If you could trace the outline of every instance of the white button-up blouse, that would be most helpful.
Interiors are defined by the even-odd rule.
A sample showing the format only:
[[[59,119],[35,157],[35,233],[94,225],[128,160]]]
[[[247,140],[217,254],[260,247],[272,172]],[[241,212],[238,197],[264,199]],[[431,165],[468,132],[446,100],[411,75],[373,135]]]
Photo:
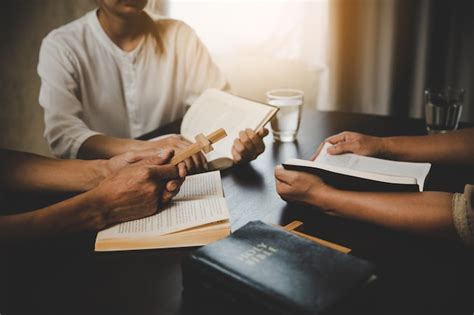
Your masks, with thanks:
[[[45,136],[54,155],[66,158],[75,158],[82,143],[91,136],[98,134],[124,138],[134,138],[183,117],[185,106],[189,104],[207,88],[229,89],[227,81],[212,60],[208,52],[193,30],[184,23],[176,20],[162,18],[155,21],[164,45],[164,52],[158,52],[155,38],[150,34],[146,35],[133,51],[125,52],[113,43],[102,28],[95,9],[81,18],[53,31],[43,40],[39,56],[38,73],[41,79],[39,102],[44,109],[45,127]]]

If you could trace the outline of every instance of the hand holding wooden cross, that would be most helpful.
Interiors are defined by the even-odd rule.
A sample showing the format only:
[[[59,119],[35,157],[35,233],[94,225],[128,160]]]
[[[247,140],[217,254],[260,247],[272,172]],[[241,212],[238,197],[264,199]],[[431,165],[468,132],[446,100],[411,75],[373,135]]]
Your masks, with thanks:
[[[176,165],[195,154],[199,153],[201,151],[208,153],[213,150],[212,144],[213,144],[227,136],[226,132],[222,127],[206,136],[201,133],[196,136],[195,137],[196,142],[189,146],[185,149],[177,153],[171,160],[171,164]]]

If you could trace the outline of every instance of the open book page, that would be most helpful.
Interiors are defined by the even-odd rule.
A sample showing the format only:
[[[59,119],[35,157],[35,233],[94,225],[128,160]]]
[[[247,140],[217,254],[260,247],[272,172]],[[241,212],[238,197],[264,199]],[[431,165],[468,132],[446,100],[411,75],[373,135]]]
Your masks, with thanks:
[[[219,170],[211,172],[187,176],[185,181],[181,187],[179,193],[175,196],[174,201],[182,201],[187,200],[208,198],[217,197],[223,197],[223,191],[221,179]]]
[[[423,192],[424,182],[429,172],[431,165],[430,163],[421,163],[403,162],[387,160],[353,154],[331,155],[327,153],[327,149],[332,145],[329,143],[325,143],[320,153],[314,161],[305,161],[293,159],[289,160],[287,164],[291,164],[318,168],[338,173],[379,181],[397,184],[415,184],[419,186],[419,190]]]
[[[97,234],[97,240],[106,239],[133,238],[138,238],[150,235],[156,236],[168,234],[211,223],[230,219],[228,209],[224,198],[211,198],[207,199],[182,201],[176,201],[171,203],[157,214],[144,218],[122,223],[102,231]]]
[[[276,110],[274,107],[244,99],[216,89],[208,89],[195,101],[186,114],[181,125],[181,134],[189,140],[194,142],[194,138],[197,134],[202,133],[206,135],[214,131],[219,128],[224,128],[228,136],[213,145],[214,150],[208,157],[209,161],[217,158],[224,157],[232,159],[231,150],[235,139],[239,137],[239,132],[247,128],[255,130],[263,126],[273,115]]]

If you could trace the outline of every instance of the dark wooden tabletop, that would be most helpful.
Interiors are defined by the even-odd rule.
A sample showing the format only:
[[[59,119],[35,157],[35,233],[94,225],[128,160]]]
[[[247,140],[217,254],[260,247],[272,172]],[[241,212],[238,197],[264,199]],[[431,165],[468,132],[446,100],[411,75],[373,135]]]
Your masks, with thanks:
[[[370,288],[364,301],[373,314],[472,314],[474,295],[473,253],[457,242],[422,237],[388,230],[368,224],[325,215],[316,208],[295,204],[287,204],[276,195],[273,174],[274,166],[291,157],[309,158],[321,141],[328,136],[346,130],[357,131],[380,136],[425,134],[422,120],[402,120],[388,117],[335,112],[319,112],[305,108],[298,141],[294,143],[273,143],[270,135],[266,140],[267,149],[263,155],[248,165],[235,167],[222,173],[225,195],[230,209],[232,229],[237,229],[252,220],[284,224],[296,219],[303,221],[306,233],[352,248],[353,254],[376,263],[378,279]],[[183,307],[180,261],[191,249],[152,250],[131,252],[93,253],[94,234],[62,238],[1,251],[0,256],[0,314],[172,314],[193,313],[193,309]],[[431,190],[462,191],[465,183],[474,181],[473,168],[434,165],[426,189]]]

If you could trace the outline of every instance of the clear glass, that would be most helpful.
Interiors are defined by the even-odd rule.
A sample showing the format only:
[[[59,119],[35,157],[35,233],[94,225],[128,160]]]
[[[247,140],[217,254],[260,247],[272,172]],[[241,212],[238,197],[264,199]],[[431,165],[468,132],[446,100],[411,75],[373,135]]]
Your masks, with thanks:
[[[278,142],[293,142],[296,140],[301,118],[302,107],[304,100],[304,92],[296,89],[276,89],[267,92],[266,95],[268,104],[278,107],[280,109],[275,118],[271,122],[272,132],[274,140]]]
[[[464,89],[460,89],[449,87],[442,90],[425,89],[424,93],[425,115],[426,128],[429,134],[438,133],[444,133],[457,129],[462,111],[462,105],[464,93]]]

